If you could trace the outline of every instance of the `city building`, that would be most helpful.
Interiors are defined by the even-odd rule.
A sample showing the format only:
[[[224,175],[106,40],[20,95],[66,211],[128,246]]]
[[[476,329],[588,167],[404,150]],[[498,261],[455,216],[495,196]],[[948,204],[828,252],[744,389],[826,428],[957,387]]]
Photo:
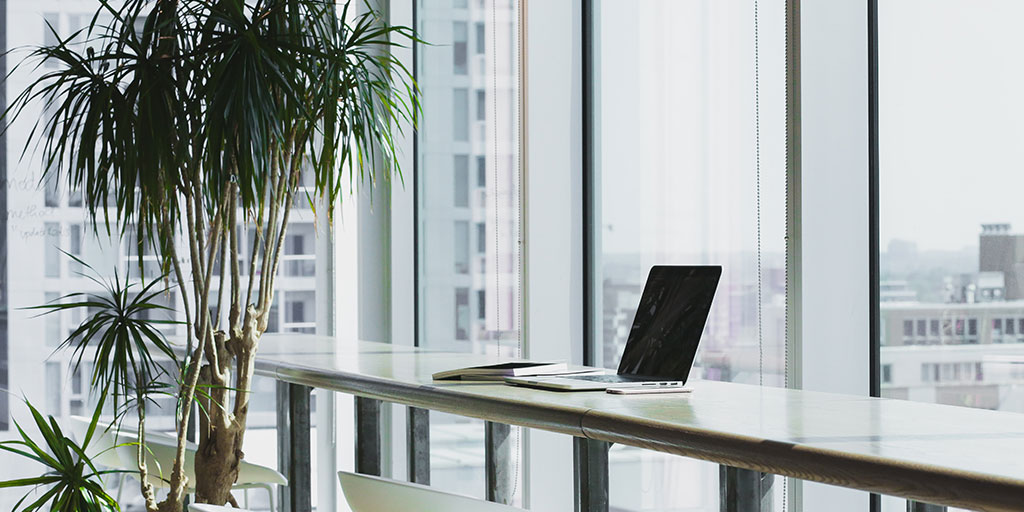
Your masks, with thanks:
[[[917,302],[915,292],[905,288],[905,281],[900,282],[899,300],[884,300],[881,304],[881,387],[883,396],[911,400],[1001,410],[1016,411],[1024,409],[1024,300],[1015,289],[1022,280],[1024,268],[1020,260],[1024,255],[1018,248],[1018,241],[1024,241],[1024,235],[1011,234],[1009,224],[987,224],[982,226],[979,243],[979,272],[946,277],[946,286],[950,293],[945,303]],[[883,287],[882,297],[886,297],[896,286]]]

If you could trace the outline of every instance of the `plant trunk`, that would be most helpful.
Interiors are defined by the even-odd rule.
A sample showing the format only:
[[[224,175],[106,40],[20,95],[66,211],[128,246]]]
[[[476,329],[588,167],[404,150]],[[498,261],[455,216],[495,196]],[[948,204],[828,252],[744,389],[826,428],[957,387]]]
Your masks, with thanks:
[[[196,480],[195,485],[198,502],[225,505],[229,500],[231,488],[237,480],[240,464],[244,455],[241,449],[244,429],[244,424],[237,428],[237,423],[227,428],[211,428],[209,437],[199,446],[195,461]]]
[[[254,372],[254,359],[259,338],[254,322],[239,333],[239,337],[227,342],[228,350],[234,353],[236,375],[233,413],[227,402],[228,393],[212,393],[213,399],[219,399],[221,405],[213,404],[206,405],[210,415],[203,430],[207,434],[201,437],[195,461],[196,480],[194,484],[198,502],[223,505],[229,502],[231,489],[237,480],[241,462],[244,457],[242,449],[246,428],[251,382]]]

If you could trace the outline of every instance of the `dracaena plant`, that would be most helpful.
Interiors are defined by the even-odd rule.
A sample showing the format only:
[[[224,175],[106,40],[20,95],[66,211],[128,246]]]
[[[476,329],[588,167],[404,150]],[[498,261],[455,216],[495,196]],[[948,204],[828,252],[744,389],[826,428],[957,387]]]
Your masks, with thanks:
[[[100,0],[90,26],[52,45],[33,48],[27,62],[50,62],[13,101],[5,115],[10,122],[34,102],[48,105],[28,140],[40,141],[24,152],[42,159],[45,177],[83,191],[83,204],[97,230],[115,231],[138,245],[140,256],[151,243],[182,300],[188,335],[179,395],[177,455],[170,472],[168,497],[157,505],[147,500],[148,510],[180,511],[186,484],[184,472],[185,433],[197,389],[208,390],[199,423],[195,489],[198,501],[224,505],[239,471],[256,351],[268,324],[277,272],[292,206],[298,200],[330,206],[357,184],[385,187],[397,170],[395,139],[401,127],[414,121],[418,112],[417,91],[410,72],[392,55],[391,48],[413,41],[411,29],[390,25],[366,4],[326,0],[126,0],[117,4]],[[255,232],[252,248],[238,248],[241,228]],[[300,198],[300,179],[312,185]],[[223,269],[216,287],[214,267]]]
[[[167,316],[173,311],[159,300],[169,290],[158,286],[166,280],[156,279],[144,284],[132,283],[115,270],[112,278],[104,279],[88,264],[75,256],[65,253],[86,271],[77,273],[96,284],[101,291],[66,295],[53,302],[27,309],[41,310],[43,315],[72,310],[85,310],[84,319],[55,350],[70,350],[72,368],[77,371],[86,357],[93,362],[90,384],[93,389],[99,391],[100,400],[93,418],[94,423],[106,399],[110,396],[115,414],[115,428],[129,410],[134,410],[138,420],[136,433],[138,440],[135,444],[138,474],[143,496],[149,508],[157,506],[146,462],[146,413],[155,396],[165,394],[168,382],[180,379],[180,375],[168,375],[168,366],[177,374],[181,373],[173,349],[158,327],[179,322],[152,317]],[[91,437],[92,426],[86,440]]]
[[[57,421],[52,416],[45,418],[30,402],[26,402],[38,435],[31,435],[15,420],[15,425],[20,437],[7,441],[0,442],[0,450],[34,462],[43,467],[44,471],[41,475],[10,480],[0,482],[0,488],[29,487],[29,491],[17,502],[12,510],[22,512],[34,512],[47,510],[53,512],[107,512],[120,511],[119,505],[106,491],[102,480],[104,476],[121,472],[117,470],[99,469],[93,464],[87,452],[97,432],[97,424],[103,404],[102,398],[96,408],[83,439],[78,442],[67,437]]]

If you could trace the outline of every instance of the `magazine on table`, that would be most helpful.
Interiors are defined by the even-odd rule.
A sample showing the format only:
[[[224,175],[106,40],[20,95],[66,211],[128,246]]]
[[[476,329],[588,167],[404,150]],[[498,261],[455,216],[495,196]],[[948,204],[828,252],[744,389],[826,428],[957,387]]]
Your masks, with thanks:
[[[434,380],[490,380],[499,381],[507,377],[517,377],[590,373],[595,370],[583,368],[570,370],[565,362],[513,361],[495,364],[461,368],[434,373],[432,376]]]

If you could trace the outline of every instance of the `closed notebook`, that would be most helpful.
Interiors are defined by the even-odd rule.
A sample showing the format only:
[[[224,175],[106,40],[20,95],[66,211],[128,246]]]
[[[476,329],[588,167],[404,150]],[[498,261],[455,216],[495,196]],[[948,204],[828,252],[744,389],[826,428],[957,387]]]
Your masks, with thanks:
[[[432,374],[433,380],[500,380],[506,377],[563,374],[569,371],[565,362],[558,362],[512,361],[504,363],[462,368],[439,372]]]

